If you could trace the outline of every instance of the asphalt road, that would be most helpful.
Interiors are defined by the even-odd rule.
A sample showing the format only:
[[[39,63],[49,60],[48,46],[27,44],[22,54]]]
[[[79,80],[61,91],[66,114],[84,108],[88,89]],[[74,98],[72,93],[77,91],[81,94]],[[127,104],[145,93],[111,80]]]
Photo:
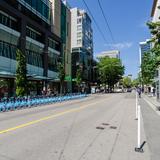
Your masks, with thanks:
[[[52,105],[38,107],[30,109],[26,109],[13,112],[0,113],[0,160],[150,160],[150,155],[147,143],[144,147],[144,153],[138,153],[134,151],[137,143],[137,121],[135,121],[135,96],[131,93],[126,94],[115,94],[93,95],[87,98],[79,100],[70,101]],[[143,121],[142,124],[142,141],[146,140],[143,128]],[[98,130],[97,127],[101,127]]]

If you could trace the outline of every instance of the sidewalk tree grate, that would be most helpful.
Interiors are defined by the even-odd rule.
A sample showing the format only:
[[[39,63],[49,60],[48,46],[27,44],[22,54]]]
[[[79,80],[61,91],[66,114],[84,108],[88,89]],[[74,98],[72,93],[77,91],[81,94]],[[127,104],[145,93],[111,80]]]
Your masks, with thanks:
[[[117,129],[117,127],[115,126],[110,126],[110,129]]]
[[[95,128],[97,129],[104,130],[106,128],[102,127],[98,126],[98,127]]]
[[[102,125],[108,126],[110,124],[106,123],[102,123]]]

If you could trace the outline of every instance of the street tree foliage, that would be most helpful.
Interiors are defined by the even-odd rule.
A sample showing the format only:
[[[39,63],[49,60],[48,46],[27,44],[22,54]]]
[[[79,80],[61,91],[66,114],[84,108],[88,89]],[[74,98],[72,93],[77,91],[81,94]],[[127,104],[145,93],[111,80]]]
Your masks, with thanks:
[[[141,75],[143,84],[148,85],[152,83],[155,73],[156,69],[155,58],[156,58],[154,54],[153,55],[152,51],[144,53],[142,60],[141,69]]]
[[[138,87],[140,85],[140,81],[139,78],[137,78],[133,80],[132,83],[133,88],[134,87]]]
[[[59,74],[58,77],[60,80],[60,94],[64,93],[63,92],[64,85],[65,75],[65,69],[63,64],[61,63],[59,63],[58,66],[58,70]]]
[[[122,79],[122,77],[124,73],[124,67],[119,59],[115,58],[103,57],[105,58],[99,58],[98,67],[100,78],[99,76],[101,83],[105,84],[105,88],[107,84],[108,86],[108,91],[111,92],[111,91],[114,87],[115,84],[121,79]],[[105,89],[106,91],[106,88]]]
[[[152,35],[153,35],[151,39],[151,42],[154,42],[155,46],[155,47],[160,44],[159,41],[160,43],[159,39],[160,41],[160,22],[148,22],[147,24],[149,28]]]
[[[123,77],[122,82],[123,87],[126,88],[131,88],[132,86],[132,81],[130,77],[126,76],[127,77]]]
[[[78,92],[80,92],[80,86],[82,82],[82,69],[78,68],[80,69],[77,69],[76,76],[76,83],[78,87]]]
[[[142,83],[146,85],[153,83],[153,79],[157,68],[159,67],[160,63],[160,22],[148,22],[147,24],[149,28],[152,35],[152,37],[149,43],[153,43],[154,45],[154,47],[148,52],[144,53],[143,57],[142,58],[141,73]]]
[[[25,53],[24,55],[20,49],[17,49],[16,52],[16,59],[17,63],[16,70],[16,95],[19,96],[23,96],[27,95],[27,71],[26,58]]]
[[[6,80],[1,79],[0,82],[0,88],[4,88],[3,87],[5,88],[8,87],[8,84]]]

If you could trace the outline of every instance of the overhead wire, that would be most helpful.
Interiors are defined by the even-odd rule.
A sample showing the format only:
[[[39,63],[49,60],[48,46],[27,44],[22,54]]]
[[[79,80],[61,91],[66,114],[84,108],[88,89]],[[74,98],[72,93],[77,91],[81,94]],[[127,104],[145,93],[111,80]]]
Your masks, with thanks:
[[[94,17],[86,2],[84,1],[86,0],[82,0],[87,9],[93,20],[99,32],[104,40],[104,41],[108,43],[108,42],[105,37],[102,31]]]
[[[115,40],[110,26],[106,16],[103,9],[101,4],[100,1],[101,0],[98,0],[98,4],[99,6],[105,21],[105,23],[111,36],[112,41],[113,41],[114,44],[115,42]]]

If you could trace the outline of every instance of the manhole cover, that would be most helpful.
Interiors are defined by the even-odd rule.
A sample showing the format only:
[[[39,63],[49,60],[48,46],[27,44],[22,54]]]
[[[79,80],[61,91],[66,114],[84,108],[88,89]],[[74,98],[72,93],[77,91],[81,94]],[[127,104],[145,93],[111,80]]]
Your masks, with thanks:
[[[102,125],[108,126],[110,124],[106,123],[102,123]]]
[[[110,126],[111,129],[117,129],[117,127],[115,126]]]
[[[98,127],[95,128],[97,129],[104,130],[106,128],[102,127],[98,126]]]

